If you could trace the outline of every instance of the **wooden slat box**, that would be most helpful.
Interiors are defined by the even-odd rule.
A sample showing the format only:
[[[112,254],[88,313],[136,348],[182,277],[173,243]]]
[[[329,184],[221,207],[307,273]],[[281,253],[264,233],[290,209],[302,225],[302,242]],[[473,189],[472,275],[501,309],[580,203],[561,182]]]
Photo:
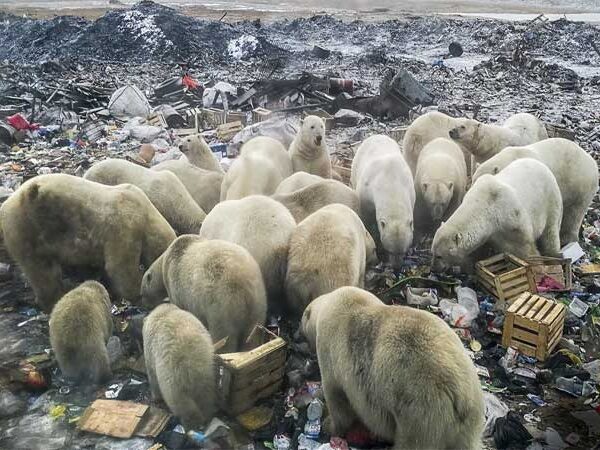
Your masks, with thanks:
[[[550,299],[527,292],[521,295],[506,311],[502,339],[502,344],[504,348],[512,347],[524,354],[544,361],[558,343],[563,333],[564,322],[566,311],[566,306]]]
[[[538,292],[537,286],[544,276],[549,276],[565,287],[562,289],[549,289],[545,292],[559,292],[571,290],[572,286],[572,264],[571,259],[569,259],[538,256],[534,257],[528,257],[526,261],[533,276],[536,284],[536,288],[535,292],[541,293],[543,292]]]
[[[509,254],[500,254],[488,259],[477,262],[475,267],[477,279],[484,289],[497,298],[499,302],[498,307],[504,307],[506,303],[510,304],[524,292],[536,292],[536,287],[532,272],[529,269],[528,263],[513,255]]]
[[[218,387],[222,409],[233,415],[237,415],[251,408],[258,400],[271,396],[281,387],[285,371],[286,351],[287,343],[281,338],[277,336],[262,326],[257,326],[248,339],[247,344],[249,351],[216,355],[215,360],[217,372]]]

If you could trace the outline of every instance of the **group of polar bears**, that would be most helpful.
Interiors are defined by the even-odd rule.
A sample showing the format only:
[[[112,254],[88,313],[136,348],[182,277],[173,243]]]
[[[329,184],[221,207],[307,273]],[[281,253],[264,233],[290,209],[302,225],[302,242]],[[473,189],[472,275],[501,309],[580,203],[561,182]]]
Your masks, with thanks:
[[[318,356],[329,414],[325,425],[332,434],[343,435],[357,418],[380,437],[394,442],[394,448],[478,449],[483,425],[483,399],[476,372],[455,333],[436,315],[405,307],[387,306],[363,288],[366,265],[374,264],[380,254],[398,265],[423,226],[435,231],[432,251],[436,268],[463,263],[485,243],[518,255],[557,254],[561,243],[576,240],[583,216],[598,186],[597,164],[577,144],[561,139],[548,139],[542,124],[530,114],[517,114],[500,127],[432,112],[418,118],[407,130],[402,148],[389,137],[378,135],[365,139],[353,157],[350,188],[334,178],[321,118],[306,117],[289,149],[274,139],[260,136],[249,141],[225,174],[200,135],[186,137],[179,145],[184,157],[148,168],[112,158],[92,166],[82,178],[64,174],[40,175],[26,182],[0,207],[0,221],[6,249],[30,281],[38,303],[50,315],[50,341],[64,375],[96,384],[112,375],[105,343],[113,332],[109,298],[124,298],[153,309],[144,321],[143,335],[146,370],[154,398],[161,398],[186,427],[201,427],[215,414],[218,401],[213,366],[214,342],[224,342],[221,352],[240,351],[255,324],[265,324],[267,311],[302,316],[301,330]],[[63,268],[84,267],[98,271],[104,284],[89,280],[65,294]],[[472,153],[481,164],[468,191],[466,157]]]

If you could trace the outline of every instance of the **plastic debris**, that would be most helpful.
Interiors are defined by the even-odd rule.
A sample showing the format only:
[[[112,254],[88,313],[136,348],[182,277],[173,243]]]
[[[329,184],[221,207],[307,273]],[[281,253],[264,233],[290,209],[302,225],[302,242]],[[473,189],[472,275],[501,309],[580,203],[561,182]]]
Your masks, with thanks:
[[[126,85],[116,90],[111,97],[107,107],[113,116],[121,118],[140,117],[147,118],[150,114],[151,108],[146,97],[140,89],[133,85]]]

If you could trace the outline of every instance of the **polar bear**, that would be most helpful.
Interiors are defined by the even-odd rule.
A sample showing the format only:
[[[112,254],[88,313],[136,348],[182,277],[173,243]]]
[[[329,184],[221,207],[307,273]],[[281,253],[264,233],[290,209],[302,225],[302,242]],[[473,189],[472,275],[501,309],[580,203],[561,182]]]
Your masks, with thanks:
[[[176,175],[168,171],[156,172],[125,160],[113,159],[108,159],[93,165],[84,175],[84,179],[112,186],[127,183],[137,186],[145,193],[158,210],[179,234],[194,233],[199,229],[206,214],[194,200]]]
[[[110,187],[65,174],[38,175],[24,183],[0,208],[0,219],[5,245],[9,254],[19,265],[32,286],[37,302],[43,310],[49,313],[55,303],[64,293],[62,278],[63,268],[79,267],[93,269],[105,274],[115,295],[134,302],[139,298],[140,285],[144,269],[140,265],[147,267],[163,253],[176,236],[172,228],[139,188],[129,185]]]
[[[394,442],[393,449],[479,449],[485,420],[483,394],[475,368],[458,337],[443,320],[428,312],[404,306],[387,306],[371,293],[355,287],[343,287],[315,299],[305,310],[301,324],[301,330],[317,354],[323,389],[330,416],[325,420],[324,427],[335,436],[344,436],[358,419],[373,433],[384,440]]]
[[[182,138],[179,142],[179,149],[183,154],[180,160],[184,162],[187,162],[202,169],[223,173],[223,170],[218,160],[200,133]]]
[[[368,229],[393,262],[394,266],[398,267],[401,259],[410,247],[413,239],[413,213],[416,197],[412,173],[406,162],[398,145],[393,139],[382,135],[377,135],[367,138],[360,146],[352,162],[351,175],[351,183],[357,192],[359,199],[360,215]]]
[[[290,240],[285,287],[289,309],[300,316],[310,301],[341,286],[364,286],[364,279],[367,262],[372,263],[376,261],[375,250],[375,243],[357,214],[345,205],[331,204],[320,209],[299,223]]]
[[[417,228],[438,223],[452,214],[461,203],[466,191],[467,181],[467,171],[463,153],[459,146],[447,138],[436,138],[425,146],[419,156],[415,177],[415,188],[416,194],[415,217]]]
[[[528,113],[518,113],[507,119],[502,126],[482,123],[473,119],[455,119],[455,126],[449,133],[451,138],[474,156],[477,163],[481,163],[491,158],[505,148],[511,146],[521,146],[530,144],[549,138],[545,126],[538,118]]]
[[[290,146],[289,151],[294,172],[304,171],[311,174],[318,175],[324,178],[332,178],[332,168],[329,154],[325,140],[325,125],[322,119],[317,116],[310,115],[302,120],[302,124],[295,138]]]
[[[497,175],[482,175],[466,194],[462,203],[450,218],[437,230],[432,244],[433,270],[445,270],[448,266],[461,265],[467,270],[473,269],[469,256],[482,246],[489,244],[499,252],[510,253],[522,258],[541,255],[559,257],[560,243],[559,235],[562,216],[562,201],[559,188],[552,172],[542,163],[529,157],[511,163]]]
[[[239,199],[252,195],[272,195],[283,180],[292,174],[292,165],[289,154],[280,142],[270,137],[256,137],[247,142],[241,149],[241,154],[234,162],[223,179],[221,190],[221,201]]]
[[[157,400],[162,398],[173,414],[179,418],[186,429],[197,430],[208,424],[217,412],[217,388],[213,361],[214,357],[213,343],[209,333],[201,322],[189,312],[180,309],[172,304],[165,303],[158,306],[145,318],[143,326],[143,337],[145,365],[153,399]]]
[[[306,172],[300,171],[301,172],[296,172],[282,181],[276,189],[275,194],[289,194],[296,191],[315,183],[326,180],[322,177],[317,175],[310,174]]]
[[[220,240],[206,240],[194,235],[185,235],[177,238],[161,256],[152,264],[143,277],[141,291],[142,304],[148,308],[155,307],[167,297],[175,305],[195,315],[207,328],[214,342],[228,338],[221,352],[227,353],[239,351],[256,325],[264,325],[266,319],[267,301],[263,279],[259,266],[247,250],[236,244]]]
[[[179,160],[168,160],[153,166],[151,170],[158,171],[168,171],[174,173],[183,184],[200,208],[208,214],[220,200],[220,194],[223,177],[223,173],[215,171],[202,169],[181,159]]]
[[[111,304],[108,292],[103,285],[95,281],[86,281],[66,294],[54,305],[49,322],[49,333],[51,346],[63,375],[83,383],[98,384],[109,380],[112,375],[108,353],[106,345],[113,331],[113,324],[111,312]]]
[[[206,239],[220,239],[238,244],[248,250],[261,268],[270,307],[279,308],[283,303],[281,299],[286,270],[289,242],[292,233],[296,226],[296,222],[290,212],[280,203],[266,196],[251,196],[238,200],[229,200],[218,204],[207,216],[199,233],[200,237]]]
[[[598,189],[598,166],[594,159],[576,143],[562,138],[552,138],[522,147],[508,147],[479,166],[473,177],[474,182],[484,174],[497,174],[512,162],[521,158],[531,158],[536,159],[546,165],[551,171],[555,177],[561,192],[563,207],[563,215],[561,225],[561,245],[577,241],[580,229],[585,215]]]
[[[333,203],[340,203],[350,208],[357,213],[359,213],[359,204],[358,197],[355,191],[338,181],[330,179],[322,179],[322,181],[312,184],[289,194],[276,194],[270,197],[285,205],[298,223],[310,215],[324,206]]]

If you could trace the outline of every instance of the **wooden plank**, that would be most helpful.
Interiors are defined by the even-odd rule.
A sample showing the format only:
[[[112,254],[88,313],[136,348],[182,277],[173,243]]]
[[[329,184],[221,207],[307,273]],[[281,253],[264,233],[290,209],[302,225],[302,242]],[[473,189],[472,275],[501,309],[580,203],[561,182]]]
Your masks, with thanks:
[[[508,262],[504,261],[500,261],[500,262],[493,264],[489,266],[486,266],[486,269],[490,272],[494,274],[494,276],[498,276],[500,272],[504,273],[507,269],[511,267],[511,266]]]
[[[564,319],[566,311],[567,310],[563,310],[559,315],[549,327],[550,331],[551,336],[552,335],[556,329],[565,327],[564,326]]]
[[[563,334],[562,329],[561,329],[559,333],[552,337],[550,342],[549,342],[547,346],[548,352],[546,353],[550,354],[553,349],[555,348]]]
[[[511,260],[514,264],[527,268],[530,265],[524,260],[519,258],[514,255],[510,254],[507,254],[507,259]]]
[[[228,367],[233,370],[242,370],[246,365],[250,364],[264,356],[286,346],[284,339],[278,338],[247,352],[243,352],[218,355]]]
[[[545,360],[547,356],[548,327],[542,326],[539,333],[538,338],[537,345],[536,358],[541,361]]]
[[[252,383],[245,386],[241,389],[232,392],[230,398],[233,403],[236,399],[253,396],[258,393],[266,387],[283,378],[285,371],[285,367],[279,366],[273,371],[266,373],[252,381]]]
[[[505,296],[503,290],[502,290],[500,281],[497,277],[494,280],[494,288],[496,296],[501,303],[506,301],[505,300]]]
[[[515,315],[514,322],[514,324],[523,328],[529,329],[533,331],[539,331],[539,323],[535,322],[534,322],[519,315]]]
[[[536,347],[531,345],[527,343],[516,340],[512,340],[510,344],[510,346],[515,348],[525,355],[535,357],[536,353]]]
[[[547,304],[547,300],[542,297],[537,297],[537,301],[536,302],[528,312],[527,311],[526,317],[529,318],[533,320],[534,316],[538,313],[543,306]]]
[[[235,403],[231,403],[225,406],[225,408],[230,414],[234,415],[238,415],[243,412],[251,408],[256,402],[258,400],[269,397],[279,390],[284,380],[280,380],[274,384],[270,385],[262,391],[256,394],[256,398],[238,398]]]
[[[520,288],[521,288],[525,287],[526,291],[529,287],[528,279],[524,276],[501,284],[504,292],[506,292]]]
[[[541,309],[536,315],[533,319],[536,321],[541,322],[543,318],[553,306],[552,302],[546,302],[542,308]]]
[[[514,321],[514,317],[515,317],[513,313],[507,313],[505,318],[502,336],[502,347],[508,348],[510,344],[511,336],[511,332],[513,328]]]
[[[489,279],[493,279],[495,275],[486,268],[483,264],[479,263],[476,264],[476,269],[480,270],[482,272],[481,276],[485,276],[489,278]]]
[[[515,313],[521,306],[523,304],[529,299],[532,294],[528,292],[525,292],[508,308],[507,313]]]
[[[522,268],[517,268],[503,274],[499,275],[499,277],[503,282],[511,280],[518,278],[526,278],[526,269]]]
[[[559,315],[565,308],[565,306],[561,304],[559,304],[552,302],[554,303],[554,307],[542,321],[542,323],[543,323],[547,325],[551,324]]]
[[[521,307],[517,312],[516,311],[517,316],[524,317],[526,317],[527,312],[534,306],[537,301],[538,297],[534,295],[531,295],[528,299]]]
[[[276,354],[274,359],[267,361],[262,361],[262,364],[250,371],[243,371],[236,375],[231,386],[233,391],[244,389],[247,386],[255,382],[256,379],[265,373],[269,373],[276,369],[285,365],[286,355],[283,351],[280,353]]]
[[[529,331],[515,326],[511,332],[511,339],[516,339],[527,342],[534,345],[537,345],[539,341],[539,333],[533,333]]]

